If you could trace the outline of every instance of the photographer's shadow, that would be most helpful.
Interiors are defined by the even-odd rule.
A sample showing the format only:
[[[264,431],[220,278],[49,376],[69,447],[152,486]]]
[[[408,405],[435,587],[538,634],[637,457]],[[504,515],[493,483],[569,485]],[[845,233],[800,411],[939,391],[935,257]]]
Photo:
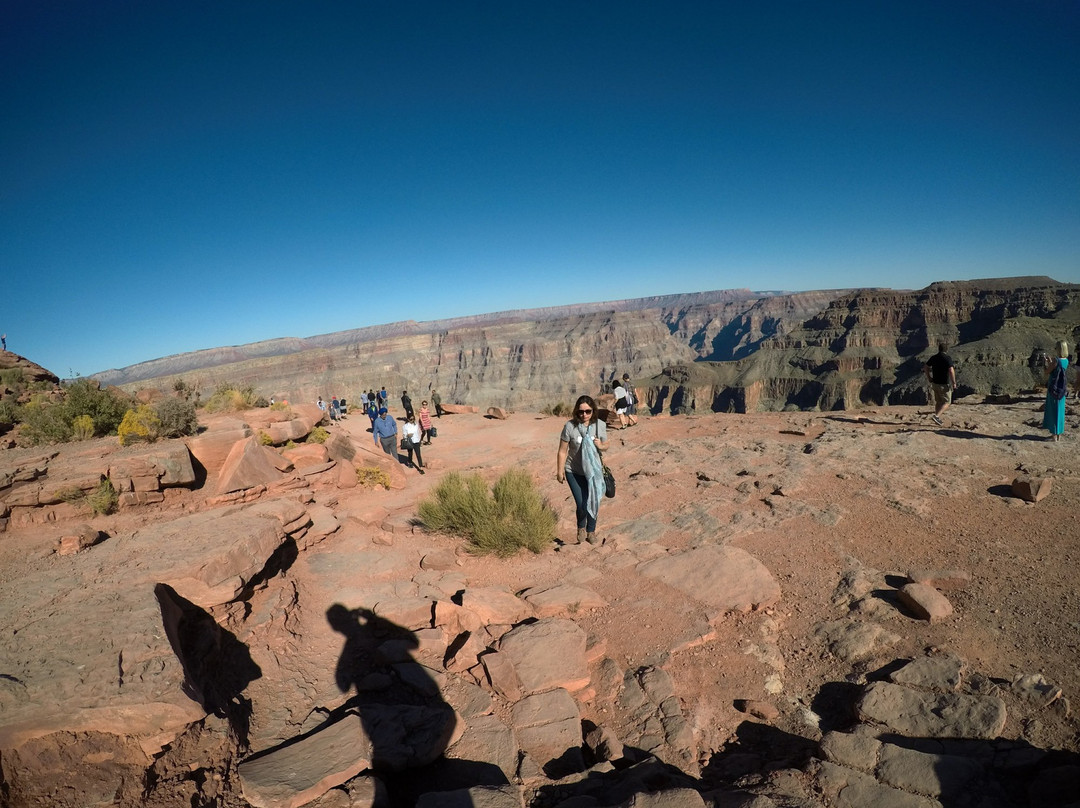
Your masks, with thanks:
[[[456,714],[443,698],[432,670],[413,658],[420,644],[414,633],[363,608],[351,609],[337,602],[326,613],[329,625],[345,638],[335,671],[335,681],[342,693],[355,692],[341,709],[356,712],[371,743],[371,772],[386,786],[391,805],[413,806],[421,794],[433,791],[447,791],[481,785],[504,785],[510,782],[502,770],[491,763],[448,758],[443,754],[460,733]]]

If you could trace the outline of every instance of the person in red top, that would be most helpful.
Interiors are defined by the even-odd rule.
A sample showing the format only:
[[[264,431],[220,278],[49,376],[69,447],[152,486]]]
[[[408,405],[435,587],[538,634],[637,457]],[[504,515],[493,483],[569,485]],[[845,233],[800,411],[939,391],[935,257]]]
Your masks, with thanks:
[[[430,413],[428,407],[428,403],[425,399],[422,403],[418,413],[418,419],[421,430],[421,439],[424,444],[430,445],[430,431],[432,427]]]

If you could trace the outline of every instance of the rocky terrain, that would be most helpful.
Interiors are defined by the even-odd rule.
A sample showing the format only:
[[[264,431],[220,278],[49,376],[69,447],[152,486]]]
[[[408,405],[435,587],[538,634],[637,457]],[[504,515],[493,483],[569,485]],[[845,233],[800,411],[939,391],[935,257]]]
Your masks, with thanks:
[[[1080,333],[1080,286],[1034,277],[938,283],[918,292],[880,289],[761,294],[736,290],[503,313],[424,323],[398,323],[303,339],[285,339],[170,357],[95,376],[130,391],[150,385],[168,393],[178,381],[211,393],[218,384],[251,385],[280,400],[310,401],[335,395],[355,400],[361,390],[384,387],[396,396],[405,388],[416,398],[437,389],[445,402],[538,411],[607,386],[616,375],[629,372],[642,399],[654,413],[777,411],[787,409],[832,411],[885,404],[925,404],[921,364],[944,338],[957,362],[961,395],[1021,396],[1041,382],[1036,358],[1062,337],[1074,345]]]
[[[425,454],[426,477],[375,451],[364,417],[332,425],[326,445],[303,443],[322,413],[308,406],[210,417],[197,437],[121,449],[114,438],[0,453],[0,762],[0,806],[28,806],[499,806],[1068,806],[1080,799],[1080,735],[1072,705],[1080,692],[1076,514],[1080,501],[1077,410],[1070,402],[1065,441],[1043,442],[1037,397],[990,404],[968,396],[934,427],[925,408],[902,404],[850,412],[659,415],[612,433],[606,459],[618,478],[617,496],[602,505],[598,545],[573,544],[572,501],[553,473],[560,419],[520,409],[500,419],[454,406]],[[527,470],[560,514],[559,542],[543,554],[474,558],[452,537],[428,533],[416,522],[417,504],[450,470],[477,471],[492,480],[511,466]],[[118,512],[96,516],[71,490],[90,491],[105,476],[121,494]],[[358,486],[356,468],[385,471],[391,488]]]

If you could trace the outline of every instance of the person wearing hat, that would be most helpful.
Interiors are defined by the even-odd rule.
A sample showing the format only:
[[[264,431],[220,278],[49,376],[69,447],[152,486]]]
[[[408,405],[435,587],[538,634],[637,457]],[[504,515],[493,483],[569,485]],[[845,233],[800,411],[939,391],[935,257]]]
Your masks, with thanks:
[[[380,407],[378,416],[373,422],[373,437],[376,444],[381,446],[384,452],[393,458],[398,459],[397,444],[397,425],[396,420],[388,416],[388,411],[386,407]]]

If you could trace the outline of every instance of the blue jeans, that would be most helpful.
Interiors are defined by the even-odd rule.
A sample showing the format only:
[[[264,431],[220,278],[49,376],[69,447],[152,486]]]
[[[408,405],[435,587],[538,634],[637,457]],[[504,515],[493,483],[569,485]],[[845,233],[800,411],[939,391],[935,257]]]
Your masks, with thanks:
[[[596,519],[588,514],[587,509],[589,490],[589,482],[586,476],[574,473],[566,473],[566,481],[570,488],[576,503],[577,528],[585,528],[587,532],[596,532]]]

